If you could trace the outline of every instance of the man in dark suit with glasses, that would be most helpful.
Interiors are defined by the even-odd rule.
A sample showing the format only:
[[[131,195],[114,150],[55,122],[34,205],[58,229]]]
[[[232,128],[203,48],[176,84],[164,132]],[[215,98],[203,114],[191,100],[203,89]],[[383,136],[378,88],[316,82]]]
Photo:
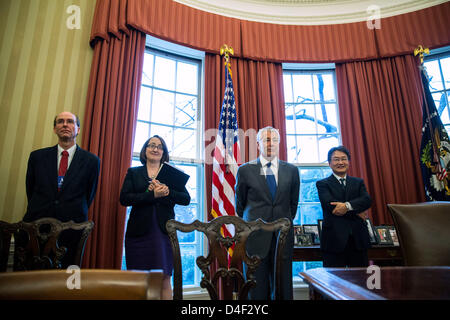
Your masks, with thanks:
[[[52,217],[64,222],[72,220],[76,222],[83,222],[88,220],[88,209],[94,198],[96,192],[100,165],[100,161],[97,156],[79,147],[75,142],[80,130],[80,122],[77,116],[69,112],[62,112],[55,117],[53,130],[58,138],[58,143],[54,146],[33,151],[29,157],[26,178],[26,192],[28,201],[27,210],[23,220],[29,222],[45,217]],[[66,235],[61,235],[61,240],[69,249],[62,262],[63,267],[67,266],[72,258],[79,236],[73,232],[65,231]]]
[[[368,259],[367,250],[370,246],[369,236],[367,226],[365,221],[366,217],[365,211],[371,207],[371,198],[367,191],[363,180],[359,178],[346,175],[349,168],[350,153],[343,145],[329,150],[328,155],[328,159],[329,165],[333,172],[329,177],[316,182],[319,197],[323,211],[323,220],[321,240],[321,248],[324,267],[363,267],[368,266]]]

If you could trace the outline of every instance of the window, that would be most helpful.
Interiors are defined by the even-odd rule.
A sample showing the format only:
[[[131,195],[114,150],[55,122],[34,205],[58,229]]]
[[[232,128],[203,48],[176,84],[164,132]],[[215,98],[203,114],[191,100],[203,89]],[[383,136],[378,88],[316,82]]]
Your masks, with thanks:
[[[426,68],[430,81],[429,85],[431,93],[442,122],[448,133],[450,136],[450,107],[449,103],[450,97],[450,48],[448,47],[441,50],[437,50],[431,51],[431,55],[426,58],[424,64]]]
[[[203,221],[204,214],[203,201],[203,164],[201,160],[202,149],[201,104],[202,62],[204,54],[195,50],[168,43],[152,37],[148,37],[144,60],[142,82],[134,143],[132,166],[140,166],[139,155],[142,146],[147,139],[156,134],[162,137],[167,144],[171,163],[191,176],[186,185],[191,197],[190,206],[175,206],[176,220],[189,223],[197,219]],[[198,286],[200,279],[199,269],[195,267],[195,258],[203,252],[203,240],[200,234],[193,233],[185,234],[181,233],[179,237],[183,268],[183,285],[188,286]]]
[[[329,149],[341,144],[341,136],[336,91],[334,65],[312,65],[284,64],[283,81],[284,87],[286,125],[286,138],[288,162],[295,164],[298,168],[301,182],[298,209],[294,224],[317,224],[317,219],[322,219],[323,215],[315,183],[331,174],[331,170],[328,165],[327,156]],[[293,273],[294,277],[303,270],[322,266],[322,262],[293,262]]]

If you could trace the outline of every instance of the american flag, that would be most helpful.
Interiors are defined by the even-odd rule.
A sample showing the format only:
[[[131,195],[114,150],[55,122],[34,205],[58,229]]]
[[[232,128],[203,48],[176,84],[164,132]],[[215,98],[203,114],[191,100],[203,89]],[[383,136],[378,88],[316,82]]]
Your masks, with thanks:
[[[232,81],[231,69],[228,62],[225,67],[225,77],[226,81],[223,101],[221,111],[220,119],[214,152],[213,165],[212,188],[212,211],[211,213],[214,218],[227,215],[235,215],[235,193],[234,189],[238,167],[241,163],[235,100]],[[232,237],[234,234],[234,229],[232,225],[228,225],[221,229],[224,237]],[[232,254],[232,250],[228,253]]]

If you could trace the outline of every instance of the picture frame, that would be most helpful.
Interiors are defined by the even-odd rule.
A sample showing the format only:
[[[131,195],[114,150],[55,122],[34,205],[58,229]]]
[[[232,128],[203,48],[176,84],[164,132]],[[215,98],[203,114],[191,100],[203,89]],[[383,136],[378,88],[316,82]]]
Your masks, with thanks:
[[[299,246],[309,246],[313,245],[313,238],[312,234],[308,233],[304,233],[302,225],[294,225],[294,245]]]
[[[375,229],[370,219],[368,218],[366,218],[365,221],[368,231],[369,234],[370,244],[376,244],[378,243],[378,239],[376,235]]]
[[[389,233],[392,240],[392,245],[395,246],[400,246],[399,239],[396,231],[395,226],[388,226]]]
[[[377,235],[378,244],[383,245],[393,245],[393,243],[389,230],[389,226],[376,226],[375,229],[376,237]]]
[[[308,233],[312,235],[312,243],[313,245],[317,245],[321,243],[320,242],[319,229],[318,224],[304,224],[303,227],[303,231],[305,234],[309,234]]]

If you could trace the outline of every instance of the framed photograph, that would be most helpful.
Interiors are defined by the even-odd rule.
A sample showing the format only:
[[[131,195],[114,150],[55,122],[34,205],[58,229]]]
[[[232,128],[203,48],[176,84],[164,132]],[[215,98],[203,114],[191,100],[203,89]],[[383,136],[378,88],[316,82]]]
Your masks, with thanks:
[[[302,225],[294,225],[294,245],[299,246],[308,246],[313,245],[313,239],[312,234],[308,233],[304,233]]]
[[[370,242],[372,244],[376,244],[378,243],[374,228],[374,227],[370,219],[368,218],[366,218],[365,221],[368,230]]]
[[[306,224],[304,225],[303,226],[303,232],[306,234],[312,234],[312,243],[315,245],[320,244],[319,229],[318,225],[316,224]]]
[[[376,226],[375,228],[375,232],[378,240],[378,244],[383,245],[393,245],[393,243],[389,230],[389,226]]]
[[[399,246],[399,240],[397,235],[396,230],[394,226],[388,226],[388,230],[394,246]]]
[[[319,239],[321,239],[322,233],[322,229],[323,219],[319,219],[317,220],[318,222],[318,227],[319,235]]]
[[[300,225],[295,225],[293,226],[294,228],[294,245],[299,245],[298,239],[299,235],[303,233],[302,226]]]

